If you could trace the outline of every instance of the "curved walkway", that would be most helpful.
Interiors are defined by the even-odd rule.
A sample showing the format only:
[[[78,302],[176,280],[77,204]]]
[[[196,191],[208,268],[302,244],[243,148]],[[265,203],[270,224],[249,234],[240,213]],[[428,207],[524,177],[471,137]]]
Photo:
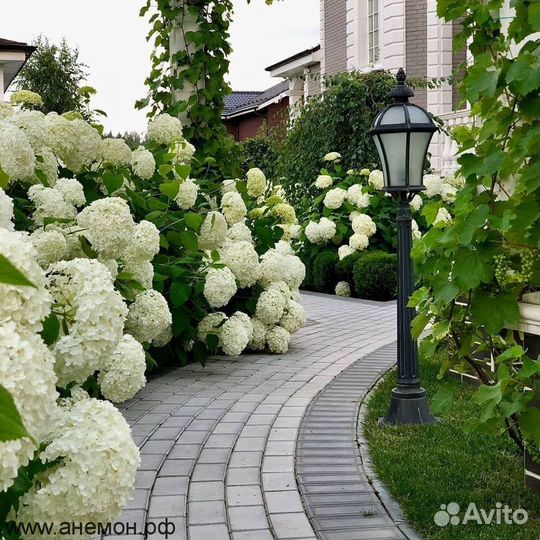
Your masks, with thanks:
[[[337,424],[333,415],[317,414],[303,419],[314,398],[341,373],[358,360],[356,365],[366,388],[358,388],[357,397],[351,384],[343,397],[358,403],[369,384],[392,362],[388,357],[378,368],[369,361],[369,354],[395,340],[395,304],[368,302],[307,293],[303,297],[309,323],[292,339],[290,352],[285,355],[251,354],[236,359],[215,357],[204,366],[194,365],[172,370],[150,381],[137,397],[124,405],[123,413],[132,426],[134,437],[141,449],[142,464],[138,476],[134,498],[118,521],[137,525],[139,532],[150,523],[159,523],[166,518],[175,525],[175,532],[167,537],[174,540],[251,540],[332,538],[350,540],[357,537],[349,535],[326,536],[311,513],[305,486],[309,484],[309,475],[320,472],[325,462],[314,462],[315,469],[310,469],[301,448],[306,448],[308,423],[316,422],[322,429],[318,443],[335,439],[333,434],[324,435],[328,423]],[[143,536],[108,537],[142,540]],[[298,440],[297,465],[300,469],[295,472],[295,452]],[[321,405],[328,401],[320,396],[314,403]],[[157,532],[147,538],[166,538]],[[296,474],[298,478],[304,499],[300,495]],[[354,431],[346,436],[355,439]]]

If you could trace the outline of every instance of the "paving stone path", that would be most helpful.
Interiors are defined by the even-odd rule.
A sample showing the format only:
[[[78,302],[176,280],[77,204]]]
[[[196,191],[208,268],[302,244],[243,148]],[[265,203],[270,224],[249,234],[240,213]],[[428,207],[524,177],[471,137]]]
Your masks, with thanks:
[[[333,441],[347,439],[354,451],[356,412],[363,394],[393,360],[388,355],[369,357],[371,353],[395,341],[395,304],[368,302],[314,294],[302,294],[309,322],[292,340],[290,351],[285,355],[249,354],[236,359],[217,357],[210,360],[205,367],[194,365],[172,370],[151,380],[135,398],[124,404],[123,413],[132,426],[134,437],[141,450],[142,464],[138,473],[134,498],[118,521],[137,524],[140,531],[150,522],[158,523],[166,518],[176,526],[171,540],[314,540],[318,538],[357,540],[353,533],[329,525],[321,514],[327,486],[345,480],[340,473],[361,475],[361,463],[348,461],[341,469],[337,453],[331,470],[325,457]],[[384,508],[380,505],[381,528],[402,537]],[[109,536],[113,539],[143,540],[143,536]],[[361,519],[375,523],[370,512],[364,512],[354,523]],[[376,524],[372,535],[357,538],[388,538],[376,534]],[[150,539],[164,538],[164,534],[156,533]],[[346,369],[356,362],[354,371]],[[374,490],[365,492],[375,498]],[[322,448],[320,460],[316,451]],[[343,379],[348,372],[353,378]]]

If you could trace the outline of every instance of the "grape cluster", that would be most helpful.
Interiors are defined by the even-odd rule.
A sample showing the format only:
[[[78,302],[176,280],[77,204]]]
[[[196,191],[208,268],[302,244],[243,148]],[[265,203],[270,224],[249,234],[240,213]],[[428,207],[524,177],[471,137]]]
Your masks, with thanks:
[[[505,283],[507,275],[510,269],[510,262],[506,254],[501,254],[494,256],[495,270],[495,276],[500,286]]]
[[[539,263],[538,258],[538,250],[534,249],[529,250],[525,250],[521,251],[521,273],[524,281],[529,282],[533,278],[534,274],[535,266],[537,267]]]

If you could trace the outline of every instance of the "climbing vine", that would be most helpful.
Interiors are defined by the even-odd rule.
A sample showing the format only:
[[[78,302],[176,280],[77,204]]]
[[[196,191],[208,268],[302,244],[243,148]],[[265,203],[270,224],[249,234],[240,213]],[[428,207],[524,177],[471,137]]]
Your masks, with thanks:
[[[468,44],[473,60],[464,70],[465,74],[460,90],[471,108],[474,125],[454,130],[460,153],[458,173],[466,183],[456,197],[453,222],[439,222],[416,244],[413,254],[420,271],[423,286],[414,295],[410,303],[420,311],[412,326],[417,337],[429,322],[433,322],[432,335],[422,343],[425,350],[430,356],[440,350],[449,351],[449,359],[441,368],[441,376],[451,368],[474,373],[481,382],[474,398],[483,406],[482,414],[471,428],[492,433],[508,433],[520,447],[525,447],[538,458],[540,445],[539,362],[529,356],[516,328],[520,322],[519,301],[524,293],[538,290],[540,285],[538,271],[540,172],[538,149],[540,145],[540,41],[537,33],[540,29],[539,0],[514,0],[515,17],[505,29],[498,14],[504,0],[438,0],[438,15],[447,21],[463,19],[463,29],[456,39],[455,48]],[[439,413],[450,408],[456,383],[445,384],[435,397],[434,404]],[[432,224],[439,210],[436,202],[424,206],[423,213]]]
[[[186,119],[184,134],[198,149],[196,158],[213,166],[223,175],[230,176],[239,173],[240,148],[228,134],[221,118],[224,106],[224,98],[231,90],[225,79],[229,64],[228,55],[232,52],[229,40],[229,28],[232,12],[232,0],[147,0],[140,12],[141,16],[148,16],[151,27],[147,40],[154,42],[151,57],[151,71],[146,80],[149,95],[135,104],[140,109],[150,106],[149,116],[164,112]],[[171,36],[174,32],[179,42],[177,49],[171,49]],[[185,90],[186,99],[179,99],[179,93]],[[189,28],[185,21],[191,21]]]

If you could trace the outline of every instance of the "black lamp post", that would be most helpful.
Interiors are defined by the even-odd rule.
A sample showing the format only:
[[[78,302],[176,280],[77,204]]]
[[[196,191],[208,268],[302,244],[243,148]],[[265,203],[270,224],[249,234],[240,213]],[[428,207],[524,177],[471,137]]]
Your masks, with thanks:
[[[385,190],[399,200],[399,207],[397,216],[398,232],[398,354],[397,364],[398,370],[397,386],[393,389],[389,411],[383,421],[387,424],[428,424],[436,422],[430,411],[426,392],[420,385],[417,342],[411,337],[411,323],[415,315],[415,310],[406,306],[414,288],[414,278],[410,251],[412,246],[411,213],[409,204],[415,194],[426,188],[422,185],[424,164],[430,142],[437,129],[429,114],[419,106],[409,103],[409,98],[415,94],[405,83],[406,77],[404,70],[400,68],[397,74],[397,86],[389,95],[394,98],[394,102],[378,114],[373,123],[371,133],[382,164],[385,186]]]

